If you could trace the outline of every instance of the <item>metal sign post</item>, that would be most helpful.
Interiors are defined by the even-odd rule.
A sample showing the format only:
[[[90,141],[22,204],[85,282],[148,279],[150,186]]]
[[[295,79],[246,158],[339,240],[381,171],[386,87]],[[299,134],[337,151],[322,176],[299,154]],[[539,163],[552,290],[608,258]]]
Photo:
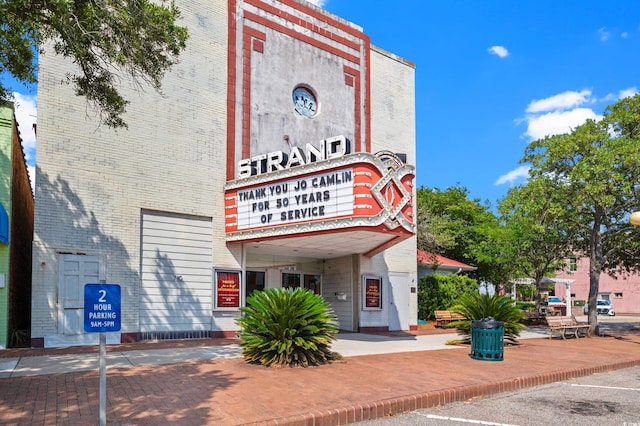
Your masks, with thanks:
[[[84,299],[84,328],[85,332],[99,332],[100,355],[99,356],[99,426],[106,426],[106,332],[120,331],[121,327],[121,292],[120,285],[116,284],[85,284]]]

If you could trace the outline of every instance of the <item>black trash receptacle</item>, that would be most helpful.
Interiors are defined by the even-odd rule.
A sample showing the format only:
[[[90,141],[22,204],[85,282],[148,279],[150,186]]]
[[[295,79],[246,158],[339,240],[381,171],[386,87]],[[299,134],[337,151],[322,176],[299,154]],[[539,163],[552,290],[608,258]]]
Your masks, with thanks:
[[[491,317],[480,320],[473,320],[471,326],[471,351],[470,355],[473,359],[492,361],[502,361],[504,354],[504,323]]]

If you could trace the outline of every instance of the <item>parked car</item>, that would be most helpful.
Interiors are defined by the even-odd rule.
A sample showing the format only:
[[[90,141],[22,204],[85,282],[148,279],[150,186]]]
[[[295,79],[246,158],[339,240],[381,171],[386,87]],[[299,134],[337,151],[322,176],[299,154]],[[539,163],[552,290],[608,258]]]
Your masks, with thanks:
[[[597,314],[605,314],[611,316],[615,316],[615,312],[613,308],[610,300],[597,300],[596,308]],[[588,313],[588,304],[584,304],[583,311],[586,316]]]
[[[566,305],[565,304],[559,297],[555,296],[550,296],[547,298],[547,302],[548,306],[557,307],[563,307]]]
[[[566,309],[566,305],[559,297],[555,296],[548,296],[541,305],[544,310],[545,310],[547,315],[552,315],[550,316],[559,315],[565,315]]]

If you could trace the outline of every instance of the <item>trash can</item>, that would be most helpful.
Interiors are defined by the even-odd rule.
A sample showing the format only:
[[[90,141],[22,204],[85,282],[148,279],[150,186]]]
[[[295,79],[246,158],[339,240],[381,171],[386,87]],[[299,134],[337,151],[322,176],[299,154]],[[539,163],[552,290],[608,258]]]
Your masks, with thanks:
[[[474,359],[490,361],[503,361],[504,351],[504,323],[491,317],[478,320],[473,320],[471,326],[471,351],[470,356]]]

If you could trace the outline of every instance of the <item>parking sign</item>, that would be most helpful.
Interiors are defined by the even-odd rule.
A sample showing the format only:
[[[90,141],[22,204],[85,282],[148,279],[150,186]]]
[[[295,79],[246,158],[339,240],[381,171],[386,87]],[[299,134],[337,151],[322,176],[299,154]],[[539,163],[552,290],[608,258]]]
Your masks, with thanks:
[[[119,284],[85,284],[84,299],[84,330],[87,332],[107,332],[120,331],[121,327],[121,289]]]

